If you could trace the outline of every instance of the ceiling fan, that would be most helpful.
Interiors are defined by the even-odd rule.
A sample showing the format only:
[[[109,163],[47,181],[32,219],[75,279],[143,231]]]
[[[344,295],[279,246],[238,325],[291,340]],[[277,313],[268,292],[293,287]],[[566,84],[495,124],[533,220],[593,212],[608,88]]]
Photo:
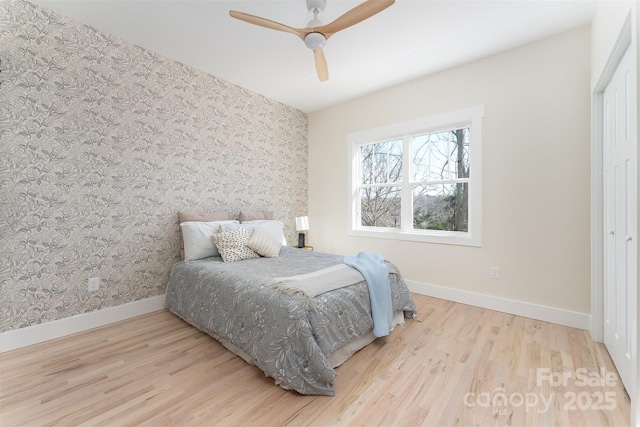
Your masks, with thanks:
[[[309,49],[313,50],[316,70],[320,81],[328,81],[328,67],[323,51],[327,39],[337,32],[347,28],[367,19],[380,12],[393,4],[396,0],[368,0],[348,11],[329,24],[323,25],[317,16],[326,8],[326,0],[306,0],[307,8],[314,16],[306,28],[295,28],[264,18],[233,10],[229,12],[231,17],[256,25],[275,30],[291,33],[301,38]]]

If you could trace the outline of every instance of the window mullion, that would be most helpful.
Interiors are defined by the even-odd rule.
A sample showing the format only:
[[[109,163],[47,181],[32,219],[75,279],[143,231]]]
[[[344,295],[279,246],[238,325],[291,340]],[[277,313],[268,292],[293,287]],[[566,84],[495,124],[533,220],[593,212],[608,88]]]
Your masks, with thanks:
[[[411,138],[408,134],[403,137],[403,141],[402,170],[403,168],[401,187],[401,231],[410,231],[413,227],[413,206],[412,187],[410,182],[411,166]]]
[[[352,221],[351,228],[356,229],[360,227],[362,223],[361,220],[361,204],[360,197],[361,189],[364,184],[363,160],[362,151],[362,145],[354,145],[352,147],[352,153],[355,159],[356,160],[351,162],[352,170],[351,178],[355,184],[352,188],[351,201],[351,207],[353,214],[351,220]]]
[[[413,186],[420,185],[431,185],[448,184],[467,183],[471,182],[470,178],[466,177],[468,178],[460,178],[444,180],[435,180],[415,181],[411,182],[412,187]]]

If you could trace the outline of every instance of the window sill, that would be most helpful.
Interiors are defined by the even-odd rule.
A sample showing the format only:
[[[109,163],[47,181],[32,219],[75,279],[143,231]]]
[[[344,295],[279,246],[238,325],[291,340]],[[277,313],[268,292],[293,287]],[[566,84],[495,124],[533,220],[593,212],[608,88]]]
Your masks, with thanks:
[[[348,235],[360,237],[388,239],[393,240],[453,245],[477,247],[481,247],[480,236],[473,236],[468,233],[445,231],[426,232],[412,231],[404,231],[393,229],[359,229],[357,230],[349,230]]]

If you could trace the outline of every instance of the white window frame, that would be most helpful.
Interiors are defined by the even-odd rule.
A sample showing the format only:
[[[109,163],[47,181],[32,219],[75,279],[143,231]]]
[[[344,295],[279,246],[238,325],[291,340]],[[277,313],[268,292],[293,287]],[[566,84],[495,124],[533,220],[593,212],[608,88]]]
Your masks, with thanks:
[[[481,247],[482,209],[482,119],[484,115],[484,105],[467,108],[376,128],[347,134],[349,186],[348,205],[348,235],[364,237]],[[462,127],[469,127],[469,165],[470,163],[468,214],[468,232],[413,229],[411,187],[409,175],[410,154],[406,151],[407,141],[403,153],[403,180],[398,185],[402,187],[402,209],[401,228],[368,227],[361,225],[360,214],[360,195],[359,191],[361,160],[360,146],[398,139],[406,141],[412,136],[442,131]]]

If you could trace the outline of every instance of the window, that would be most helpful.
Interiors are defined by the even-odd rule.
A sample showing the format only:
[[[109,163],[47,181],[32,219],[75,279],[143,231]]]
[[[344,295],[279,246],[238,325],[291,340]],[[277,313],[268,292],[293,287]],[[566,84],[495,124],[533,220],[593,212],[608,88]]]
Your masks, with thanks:
[[[483,105],[466,109],[347,135],[350,165],[350,208],[349,235],[477,246],[480,246],[481,210],[481,122],[484,112]]]

